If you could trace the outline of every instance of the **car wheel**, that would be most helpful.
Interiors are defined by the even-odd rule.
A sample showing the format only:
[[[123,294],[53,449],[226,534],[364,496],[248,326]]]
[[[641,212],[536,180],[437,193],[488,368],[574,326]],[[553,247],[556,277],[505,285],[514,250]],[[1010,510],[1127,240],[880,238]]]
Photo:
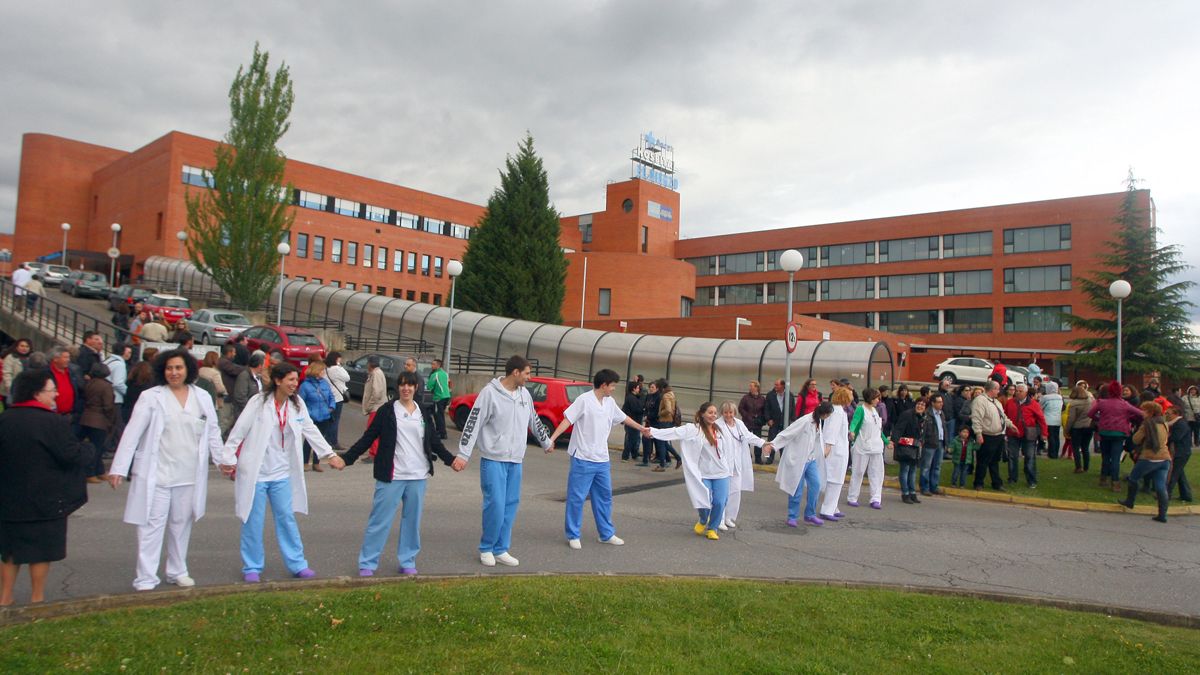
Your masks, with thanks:
[[[460,405],[453,411],[453,421],[455,426],[459,431],[463,430],[470,412],[470,408],[464,405]]]
[[[210,345],[208,333],[202,333],[201,340],[201,344],[204,345]]]
[[[952,385],[957,383],[958,379],[954,373],[950,371],[948,371],[941,374],[938,379],[941,380],[948,380]]]

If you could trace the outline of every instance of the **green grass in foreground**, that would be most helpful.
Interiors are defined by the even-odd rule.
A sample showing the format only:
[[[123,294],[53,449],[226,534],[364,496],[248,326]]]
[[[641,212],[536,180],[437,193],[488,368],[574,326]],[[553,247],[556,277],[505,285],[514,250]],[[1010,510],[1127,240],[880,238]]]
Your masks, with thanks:
[[[742,581],[550,577],[477,579],[387,584],[367,588],[244,594],[180,603],[169,607],[113,611],[0,629],[0,667],[5,673],[92,670],[107,672],[444,672],[590,672],[639,671],[730,672],[994,672],[1165,673],[1193,671],[1200,658],[1200,632],[1090,614],[1020,605],[888,591],[852,590]]]
[[[1041,498],[1091,502],[1115,503],[1117,499],[1125,499],[1126,492],[1115,493],[1108,487],[1099,487],[1101,458],[1092,456],[1089,472],[1080,474],[1074,474],[1074,459],[1050,459],[1043,455],[1037,458],[1038,489],[1031,489],[1026,485],[1022,465],[1018,466],[1019,482],[1013,486],[1006,483],[1006,488],[1011,494]],[[1200,462],[1190,461],[1185,471],[1195,492],[1200,483]],[[940,483],[941,487],[951,487],[950,480],[954,466],[949,462],[943,462]],[[1153,491],[1139,491],[1136,504],[1152,505],[1157,503]],[[885,466],[885,472],[888,477],[897,477],[900,465],[893,463]],[[1132,470],[1133,464],[1127,459],[1121,466],[1122,479]],[[1008,477],[1006,461],[1001,461],[1000,466],[1000,475],[1006,482]],[[1173,506],[1187,504],[1178,499],[1177,489],[1171,502]],[[972,488],[974,474],[967,482],[967,489]],[[985,480],[984,489],[990,488],[990,477]]]

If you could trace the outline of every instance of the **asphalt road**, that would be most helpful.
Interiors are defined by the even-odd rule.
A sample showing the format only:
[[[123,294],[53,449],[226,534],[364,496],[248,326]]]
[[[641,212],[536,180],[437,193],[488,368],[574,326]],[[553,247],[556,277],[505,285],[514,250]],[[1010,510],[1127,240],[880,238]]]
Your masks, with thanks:
[[[475,461],[461,474],[440,466],[428,487],[418,568],[426,574],[589,573],[690,574],[841,580],[959,588],[1097,602],[1200,616],[1200,518],[1176,517],[1164,526],[1142,516],[1060,511],[933,497],[915,506],[900,504],[895,491],[885,490],[883,511],[844,507],[848,519],[819,528],[786,528],[786,499],[769,474],[758,474],[755,492],[744,495],[739,527],[710,542],[691,533],[694,517],[678,470],[656,474],[613,456],[615,525],[626,546],[599,545],[589,511],[585,509],[583,551],[572,551],[564,544],[563,513],[568,457],[561,448],[550,456],[531,446],[525,466],[523,497],[511,551],[522,561],[518,568],[482,568],[476,554],[480,525],[480,495]],[[69,520],[68,559],[51,567],[47,600],[133,592],[136,528],[121,521],[127,490],[92,484],[89,503]],[[369,465],[357,464],[341,472],[307,473],[311,513],[298,517],[309,561],[320,577],[357,575],[357,553],[370,505],[373,481]],[[239,522],[233,512],[233,484],[214,473],[209,488],[208,515],[192,530],[189,571],[201,586],[240,583]],[[270,526],[266,527],[266,580],[286,578]],[[355,404],[346,409],[341,437],[347,446],[365,425]],[[379,573],[396,575],[394,528]],[[18,587],[18,603],[29,596],[24,573]]]

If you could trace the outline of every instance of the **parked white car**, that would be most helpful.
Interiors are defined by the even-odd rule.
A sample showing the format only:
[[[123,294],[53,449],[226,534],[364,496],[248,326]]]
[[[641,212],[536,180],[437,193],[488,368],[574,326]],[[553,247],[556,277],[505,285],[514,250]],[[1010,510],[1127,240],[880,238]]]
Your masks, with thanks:
[[[973,357],[953,357],[940,363],[934,368],[933,375],[936,380],[948,379],[953,383],[981,384],[987,381],[994,367],[993,362],[984,359]],[[1009,369],[1008,374],[1009,383],[1016,384],[1026,382],[1023,373]]]
[[[235,311],[216,309],[203,309],[195,311],[187,321],[188,329],[198,340],[200,344],[224,344],[229,338],[242,332],[251,327],[251,322],[243,315]]]

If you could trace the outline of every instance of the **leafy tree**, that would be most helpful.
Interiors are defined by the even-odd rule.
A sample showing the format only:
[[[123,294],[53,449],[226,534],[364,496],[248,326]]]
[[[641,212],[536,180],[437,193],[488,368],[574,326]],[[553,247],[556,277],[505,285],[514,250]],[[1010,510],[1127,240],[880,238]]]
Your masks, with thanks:
[[[231,127],[224,140],[215,150],[215,165],[210,176],[212,189],[188,195],[186,201],[190,233],[187,242],[188,255],[195,266],[211,277],[237,306],[257,307],[267,299],[276,282],[280,259],[276,247],[290,230],[294,215],[288,209],[292,185],[282,186],[286,158],[275,145],[290,127],[288,120],[294,99],[288,67],[282,63],[273,75],[268,71],[269,52],[260,51],[256,42],[250,68],[240,67],[230,89]]]
[[[1116,369],[1116,302],[1109,293],[1109,285],[1118,278],[1130,282],[1132,293],[1123,303],[1123,334],[1122,367],[1125,372],[1144,373],[1155,371],[1178,377],[1188,376],[1200,353],[1190,329],[1190,311],[1194,306],[1186,297],[1194,282],[1179,279],[1188,268],[1177,245],[1158,245],[1159,230],[1150,218],[1147,195],[1136,187],[1137,182],[1131,170],[1127,178],[1124,197],[1114,219],[1119,229],[1096,261],[1095,269],[1089,277],[1077,277],[1076,282],[1088,298],[1088,305],[1099,314],[1098,318],[1064,315],[1073,330],[1088,334],[1071,340],[1078,353],[1071,359],[1075,364],[1111,374]]]
[[[561,323],[567,263],[560,246],[560,215],[550,203],[548,178],[541,160],[534,151],[532,135],[527,134],[516,156],[506,158],[506,170],[500,174],[501,184],[489,199],[486,212],[471,237],[463,261],[464,271],[457,281],[461,307],[467,310],[540,322]]]

